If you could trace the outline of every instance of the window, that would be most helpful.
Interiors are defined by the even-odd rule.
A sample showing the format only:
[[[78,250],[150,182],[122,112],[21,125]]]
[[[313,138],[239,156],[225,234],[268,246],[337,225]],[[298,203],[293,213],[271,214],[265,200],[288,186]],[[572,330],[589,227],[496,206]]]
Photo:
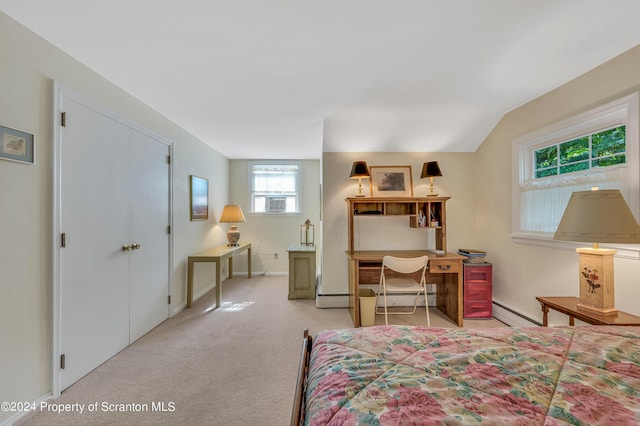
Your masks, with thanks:
[[[249,178],[251,185],[251,212],[256,213],[283,214],[299,212],[299,197],[300,163],[294,162],[249,162]]]
[[[538,244],[563,244],[552,239],[570,196],[575,191],[589,190],[593,185],[603,189],[620,189],[637,220],[640,208],[639,191],[640,175],[639,168],[638,105],[638,93],[626,97],[594,109],[541,130],[513,140],[513,217],[512,237],[519,242]]]

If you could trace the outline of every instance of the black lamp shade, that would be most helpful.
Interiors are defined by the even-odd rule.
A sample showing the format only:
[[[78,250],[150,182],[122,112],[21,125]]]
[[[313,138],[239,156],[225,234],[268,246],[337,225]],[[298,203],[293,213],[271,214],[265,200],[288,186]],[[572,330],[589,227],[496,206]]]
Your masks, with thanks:
[[[421,174],[421,178],[440,176],[442,176],[442,174],[437,161],[430,161],[432,162],[427,162],[423,164],[423,166]]]
[[[364,161],[355,161],[357,162],[353,162],[352,168],[350,173],[350,177],[352,178],[363,177],[369,177],[370,175],[368,167],[366,162]]]

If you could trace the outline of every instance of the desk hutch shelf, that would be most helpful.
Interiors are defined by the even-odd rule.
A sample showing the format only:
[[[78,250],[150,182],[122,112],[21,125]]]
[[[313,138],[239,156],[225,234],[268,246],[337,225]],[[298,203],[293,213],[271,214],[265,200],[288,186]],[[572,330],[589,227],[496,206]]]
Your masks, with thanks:
[[[354,217],[361,215],[392,216],[408,216],[407,226],[418,229],[436,228],[436,250],[446,251],[446,201],[451,197],[377,197],[361,198],[353,197],[347,199],[349,213],[348,217],[349,251],[354,251]],[[420,216],[424,216],[424,226],[420,220]]]

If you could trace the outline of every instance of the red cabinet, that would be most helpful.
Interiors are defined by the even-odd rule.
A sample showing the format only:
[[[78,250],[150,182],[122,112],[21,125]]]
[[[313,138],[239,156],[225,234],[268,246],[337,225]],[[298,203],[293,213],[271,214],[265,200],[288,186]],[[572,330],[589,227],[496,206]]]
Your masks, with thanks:
[[[464,263],[464,318],[469,319],[488,318],[492,318],[492,265],[488,263],[475,264],[471,263]]]

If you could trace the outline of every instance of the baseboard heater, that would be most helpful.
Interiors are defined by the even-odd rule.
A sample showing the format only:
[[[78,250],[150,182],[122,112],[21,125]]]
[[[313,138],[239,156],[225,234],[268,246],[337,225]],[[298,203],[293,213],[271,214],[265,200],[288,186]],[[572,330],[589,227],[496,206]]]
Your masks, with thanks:
[[[512,327],[518,327],[541,326],[541,322],[531,318],[497,301],[493,301],[493,317],[498,320]],[[349,294],[318,294],[316,298],[316,308],[348,308],[349,304]]]
[[[531,318],[506,306],[503,304],[494,300],[492,303],[493,307],[493,317],[506,324],[513,327],[541,326],[542,323]]]

